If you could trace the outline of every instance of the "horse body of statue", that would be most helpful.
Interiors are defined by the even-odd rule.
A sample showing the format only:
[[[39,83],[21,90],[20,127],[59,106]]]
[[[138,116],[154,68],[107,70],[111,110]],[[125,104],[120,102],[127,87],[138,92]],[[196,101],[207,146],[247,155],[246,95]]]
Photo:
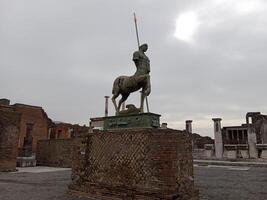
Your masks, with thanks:
[[[117,116],[119,114],[122,103],[127,99],[130,94],[141,89],[142,89],[141,94],[141,98],[140,113],[144,112],[144,99],[150,94],[151,90],[150,77],[149,72],[150,74],[150,63],[149,59],[145,54],[148,48],[147,44],[144,44],[140,46],[139,51],[134,52],[133,56],[133,60],[135,64],[137,69],[135,74],[132,76],[119,76],[119,77],[115,79],[113,86],[112,94],[113,94],[112,100],[115,107],[116,112]],[[116,99],[120,94],[122,97],[120,100],[118,105],[117,106]]]

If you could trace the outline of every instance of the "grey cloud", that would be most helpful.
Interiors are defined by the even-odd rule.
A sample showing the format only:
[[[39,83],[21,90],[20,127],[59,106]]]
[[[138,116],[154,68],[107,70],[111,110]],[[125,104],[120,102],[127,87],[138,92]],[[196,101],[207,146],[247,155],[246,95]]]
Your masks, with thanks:
[[[231,9],[227,11],[217,7],[210,1],[158,1],[147,0],[127,1],[123,0],[111,1],[97,0],[99,1],[41,0],[14,1],[2,0],[0,4],[0,82],[1,96],[11,99],[13,103],[18,102],[43,106],[51,118],[57,120],[82,124],[88,123],[89,117],[104,115],[104,95],[111,95],[112,81],[121,74],[133,74],[135,69],[132,59],[132,54],[136,49],[136,41],[133,20],[133,11],[137,12],[141,41],[149,44],[148,54],[151,60],[152,93],[149,98],[151,111],[163,114],[162,121],[167,121],[176,128],[182,129],[184,120],[193,118],[195,131],[205,135],[212,135],[212,116],[223,117],[225,123],[232,121],[241,123],[247,111],[258,111],[267,112],[265,81],[267,72],[266,63],[266,36],[267,28],[266,4],[262,4],[263,10],[245,15],[236,14]],[[197,11],[201,22],[194,36],[194,43],[190,44],[173,37],[176,17],[187,11]],[[129,102],[139,104],[139,94],[134,94],[129,98]]]

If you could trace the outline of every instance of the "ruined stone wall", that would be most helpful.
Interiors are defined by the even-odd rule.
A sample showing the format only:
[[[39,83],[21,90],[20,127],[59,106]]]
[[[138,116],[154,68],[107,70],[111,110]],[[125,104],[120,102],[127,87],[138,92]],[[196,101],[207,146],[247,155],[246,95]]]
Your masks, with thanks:
[[[59,124],[53,124],[53,126],[51,129],[50,138],[53,139],[63,139],[67,138],[82,137],[88,134],[89,127],[83,126],[81,126],[77,124],[61,123],[57,123]]]
[[[71,136],[70,131],[72,128],[72,124],[66,123],[57,123],[59,124],[55,124],[51,130],[50,138],[53,139],[63,139],[70,138]]]
[[[144,199],[148,200],[171,199],[178,199],[183,200],[198,199],[197,193],[194,187],[192,149],[191,141],[187,133],[180,131],[168,129],[128,129],[119,131],[100,131],[97,133],[91,133],[87,138],[84,151],[82,146],[76,146],[73,156],[72,177],[72,182],[69,188],[69,193],[104,199]]]
[[[214,144],[214,140],[211,138],[207,136],[202,136],[198,134],[194,133],[192,135],[193,148],[196,149],[204,149],[205,144]]]
[[[34,124],[32,132],[33,141],[32,142],[32,152],[36,152],[37,141],[47,139],[48,137],[49,120],[46,114],[42,108],[40,107],[31,106],[20,104],[15,104],[13,107],[15,111],[21,113],[20,131],[19,138],[19,143],[18,147],[20,148],[23,147],[24,138],[26,135],[26,127],[27,123],[31,123]]]
[[[81,143],[82,139],[74,138],[72,139],[59,139],[43,140],[39,140],[37,146],[36,157],[37,161],[37,165],[47,166],[62,167],[71,167],[72,157],[71,158],[73,147],[74,145],[81,146]]]
[[[18,142],[19,127],[20,115],[17,113],[11,111],[1,110],[0,108],[0,171],[12,171],[16,169],[17,148]]]

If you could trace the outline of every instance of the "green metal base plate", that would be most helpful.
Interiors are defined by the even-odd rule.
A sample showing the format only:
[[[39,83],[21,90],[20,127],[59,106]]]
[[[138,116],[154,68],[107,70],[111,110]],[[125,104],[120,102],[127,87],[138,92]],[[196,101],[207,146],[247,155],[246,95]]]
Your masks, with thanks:
[[[104,130],[113,130],[120,129],[139,128],[159,128],[160,126],[160,116],[162,115],[151,113],[142,113],[138,114],[129,115],[121,116],[116,116],[104,117]]]

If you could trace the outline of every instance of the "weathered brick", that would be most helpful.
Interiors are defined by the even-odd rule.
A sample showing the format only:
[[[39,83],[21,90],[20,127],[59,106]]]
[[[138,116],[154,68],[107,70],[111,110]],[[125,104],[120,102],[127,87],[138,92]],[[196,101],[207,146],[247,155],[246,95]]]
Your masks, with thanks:
[[[77,138],[71,138],[67,139],[59,139],[43,140],[39,140],[37,146],[36,158],[37,160],[37,165],[49,166],[60,167],[71,167],[72,159],[72,153],[74,146],[82,146],[81,141],[81,139]]]
[[[194,187],[193,170],[192,149],[191,142],[184,132],[170,129],[130,129],[118,131],[105,131],[97,133],[92,133],[86,138],[85,145],[85,153],[83,156],[79,147],[76,147],[73,156],[72,182],[69,188],[69,193],[104,199],[152,199],[178,199],[183,200],[198,199],[197,191]]]
[[[20,114],[11,111],[3,110],[0,109],[0,171],[13,171],[17,168],[16,167],[17,147],[18,143],[19,128]]]

